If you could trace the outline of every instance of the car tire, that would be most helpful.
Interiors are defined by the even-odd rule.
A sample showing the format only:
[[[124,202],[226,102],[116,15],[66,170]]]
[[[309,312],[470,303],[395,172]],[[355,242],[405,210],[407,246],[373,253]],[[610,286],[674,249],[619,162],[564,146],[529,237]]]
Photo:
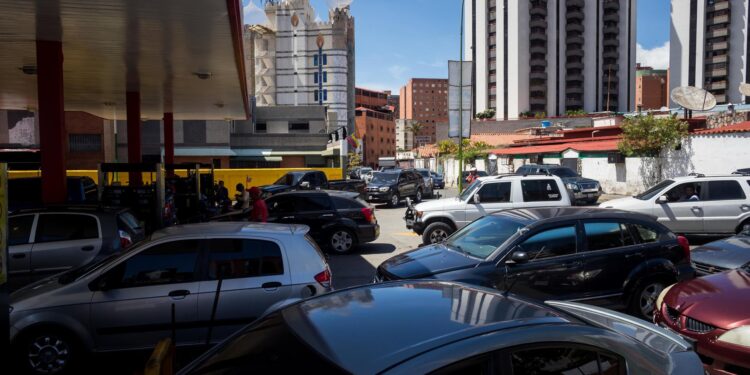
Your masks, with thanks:
[[[418,189],[415,195],[415,203],[418,203],[422,201],[423,195],[422,189]]]
[[[598,202],[598,198],[594,199],[590,199],[586,200],[586,204],[591,205],[596,204]]]
[[[648,321],[653,321],[653,315],[656,308],[656,301],[660,293],[668,286],[674,283],[666,280],[665,278],[644,278],[638,282],[630,297],[630,302],[629,311],[635,316]]]
[[[431,244],[438,243],[443,241],[455,231],[449,224],[442,222],[435,222],[428,225],[425,229],[422,235],[423,243],[428,245]]]
[[[750,219],[748,219],[744,221],[736,228],[736,234],[740,234],[745,226],[750,226]]]
[[[83,356],[83,350],[77,339],[72,335],[62,330],[51,327],[34,329],[22,335],[14,346],[13,351],[17,367],[20,372],[28,374],[64,375],[76,373]]]
[[[388,204],[389,207],[394,207],[398,206],[400,202],[400,198],[398,194],[396,193],[394,193],[390,198]]]
[[[328,246],[334,253],[339,254],[346,254],[350,252],[354,247],[357,243],[356,237],[353,232],[347,229],[343,228],[337,228],[332,231],[330,235],[328,241]]]

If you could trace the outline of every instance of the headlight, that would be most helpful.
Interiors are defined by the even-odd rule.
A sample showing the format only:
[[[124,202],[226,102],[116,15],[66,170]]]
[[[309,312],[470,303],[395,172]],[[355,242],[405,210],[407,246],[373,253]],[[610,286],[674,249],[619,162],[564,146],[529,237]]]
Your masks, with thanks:
[[[571,190],[579,190],[579,188],[577,184],[573,183],[570,183],[566,184],[567,188]]]
[[[661,292],[657,298],[656,303],[656,309],[659,310],[661,309],[664,298],[668,292],[674,285],[674,284],[667,287]]]
[[[379,190],[381,192],[388,192],[390,189],[390,187],[380,187]]]
[[[721,335],[718,339],[720,341],[750,348],[750,326],[742,326],[731,330]]]

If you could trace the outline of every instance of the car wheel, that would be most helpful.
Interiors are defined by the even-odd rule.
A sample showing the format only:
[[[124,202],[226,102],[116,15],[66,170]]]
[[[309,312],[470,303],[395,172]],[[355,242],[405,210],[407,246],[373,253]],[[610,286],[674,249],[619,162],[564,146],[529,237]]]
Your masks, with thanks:
[[[647,321],[652,321],[654,312],[657,307],[655,302],[660,294],[669,284],[662,279],[646,279],[639,283],[631,297],[631,304],[630,309],[633,314]]]
[[[443,222],[434,222],[427,226],[424,231],[422,235],[424,245],[425,244],[433,244],[442,242],[450,236],[454,231],[452,227],[448,224]]]
[[[422,201],[422,190],[420,189],[418,189],[415,196],[415,202],[418,203]]]
[[[331,250],[338,254],[345,254],[351,251],[355,244],[355,238],[351,231],[344,229],[335,229],[329,239],[329,246]]]
[[[750,219],[749,219],[747,220],[746,220],[739,225],[736,230],[736,234],[740,234],[744,229],[744,227],[749,226],[750,226]]]
[[[19,363],[20,367],[25,373],[34,374],[44,374],[49,375],[70,374],[75,373],[74,368],[78,361],[78,357],[82,354],[79,346],[73,337],[66,333],[53,329],[39,329],[24,335],[19,342],[15,358]]]
[[[598,202],[598,198],[594,198],[596,199],[590,199],[586,201],[586,204],[591,205],[596,204]]]
[[[393,207],[399,206],[400,198],[397,193],[394,193],[391,197],[388,203],[388,206]]]

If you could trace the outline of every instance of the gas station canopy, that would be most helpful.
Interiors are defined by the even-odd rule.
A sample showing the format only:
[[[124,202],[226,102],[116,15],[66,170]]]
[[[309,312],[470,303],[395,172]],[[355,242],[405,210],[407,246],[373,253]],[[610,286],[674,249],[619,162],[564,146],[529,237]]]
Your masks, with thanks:
[[[85,111],[104,118],[125,118],[127,92],[140,92],[140,117],[148,119],[161,119],[165,113],[173,113],[175,119],[246,119],[249,113],[242,47],[240,0],[0,0],[0,109],[18,109],[33,110],[37,108],[36,40],[62,42],[64,105],[65,111]]]

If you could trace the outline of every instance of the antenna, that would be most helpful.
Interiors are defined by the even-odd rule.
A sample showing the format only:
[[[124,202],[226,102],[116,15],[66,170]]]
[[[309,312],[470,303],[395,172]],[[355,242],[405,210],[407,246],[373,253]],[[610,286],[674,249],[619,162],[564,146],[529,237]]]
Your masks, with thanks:
[[[686,118],[692,117],[692,111],[707,111],[713,109],[717,104],[715,96],[704,89],[691,86],[684,86],[673,89],[670,95],[671,100],[678,104],[685,110]]]

